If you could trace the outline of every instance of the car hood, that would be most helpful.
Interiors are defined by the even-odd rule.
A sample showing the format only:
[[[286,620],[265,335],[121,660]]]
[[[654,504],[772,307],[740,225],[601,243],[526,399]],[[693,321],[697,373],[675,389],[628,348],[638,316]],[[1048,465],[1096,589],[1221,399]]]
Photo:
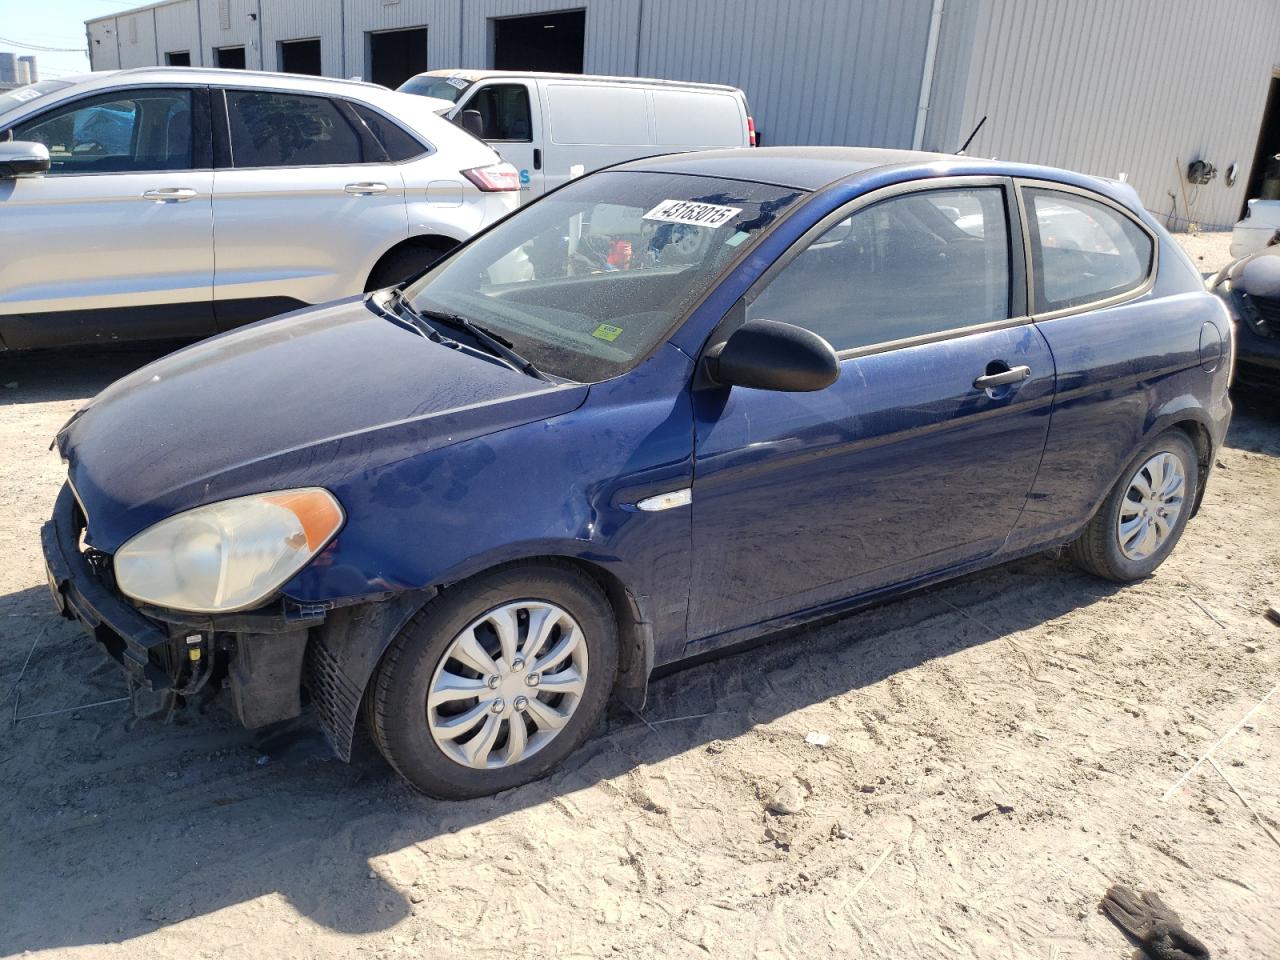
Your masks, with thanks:
[[[585,400],[585,385],[546,383],[517,372],[467,348],[457,349],[435,343],[389,320],[362,297],[266,321],[201,342],[149,364],[106,388],[65,426],[56,439],[74,489],[88,519],[87,541],[108,553],[157,520],[201,504],[267,490],[335,484],[355,474],[451,443],[568,412]]]

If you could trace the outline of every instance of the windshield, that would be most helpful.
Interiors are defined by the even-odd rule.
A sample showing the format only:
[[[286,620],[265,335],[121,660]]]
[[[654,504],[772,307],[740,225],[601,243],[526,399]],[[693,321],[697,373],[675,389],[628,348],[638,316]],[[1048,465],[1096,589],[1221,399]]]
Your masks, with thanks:
[[[69,87],[72,83],[56,80],[45,80],[5,92],[0,93],[0,123],[3,123],[4,114],[48,94]]]
[[[442,99],[451,102],[457,102],[463,92],[471,85],[471,81],[457,75],[445,77],[437,76],[419,75],[410,79],[397,89],[401,92]]]
[[[405,291],[416,310],[458,314],[503,336],[540,369],[578,382],[596,382],[625,372],[667,335],[675,323],[719,278],[727,266],[802,194],[796,189],[742,181],[663,173],[618,171],[599,173],[572,183],[505,220],[436,267]]]

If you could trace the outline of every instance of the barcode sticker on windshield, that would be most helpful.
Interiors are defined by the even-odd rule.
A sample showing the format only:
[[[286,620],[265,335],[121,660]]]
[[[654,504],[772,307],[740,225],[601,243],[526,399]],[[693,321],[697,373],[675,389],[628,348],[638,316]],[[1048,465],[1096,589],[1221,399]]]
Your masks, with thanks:
[[[743,211],[739,208],[683,200],[667,199],[643,215],[644,220],[667,222],[714,228],[724,225]]]
[[[460,90],[464,89],[469,85],[470,81],[465,77],[457,75],[446,78],[446,83]]]

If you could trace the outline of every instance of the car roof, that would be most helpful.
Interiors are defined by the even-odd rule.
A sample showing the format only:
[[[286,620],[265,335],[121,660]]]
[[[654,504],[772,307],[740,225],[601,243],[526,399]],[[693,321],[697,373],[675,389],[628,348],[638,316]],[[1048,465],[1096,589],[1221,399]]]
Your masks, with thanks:
[[[872,168],[891,165],[937,161],[965,161],[966,157],[920,151],[854,147],[794,147],[733,148],[664,155],[628,162],[612,169],[691,174],[761,182],[807,190],[814,190]]]
[[[1130,183],[1041,165],[951,154],[889,148],[788,146],[756,148],[742,147],[662,155],[623,163],[609,169],[689,174],[759,182],[784,187],[813,191],[876,169],[895,167],[924,176],[981,176],[1018,177],[1058,182],[1097,192],[1136,211],[1142,211],[1142,203]]]
[[[388,88],[365,81],[307,75],[261,71],[205,67],[151,66],[102,71],[64,78],[68,82],[76,85],[108,88],[128,82],[160,83],[167,82],[188,84],[195,83],[211,83],[226,86],[254,86],[269,81],[271,86],[287,89],[382,93],[391,92]]]
[[[575,74],[531,71],[520,71],[488,69],[435,69],[416,75],[443,78],[457,76],[473,82],[489,78],[523,78],[557,80],[606,82],[622,84],[655,85],[675,88],[740,93],[741,89],[731,85],[629,76]]]

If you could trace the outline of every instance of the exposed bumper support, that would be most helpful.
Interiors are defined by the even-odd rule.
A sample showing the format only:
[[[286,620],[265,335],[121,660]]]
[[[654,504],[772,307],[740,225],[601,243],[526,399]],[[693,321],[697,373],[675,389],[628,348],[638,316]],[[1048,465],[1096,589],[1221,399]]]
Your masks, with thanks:
[[[75,620],[143,687],[156,691],[169,689],[171,684],[162,659],[169,640],[169,633],[157,623],[144,616],[102,584],[79,549],[79,536],[84,522],[69,486],[64,485],[58,496],[51,519],[42,526],[41,535],[49,583],[58,611],[67,619]]]

